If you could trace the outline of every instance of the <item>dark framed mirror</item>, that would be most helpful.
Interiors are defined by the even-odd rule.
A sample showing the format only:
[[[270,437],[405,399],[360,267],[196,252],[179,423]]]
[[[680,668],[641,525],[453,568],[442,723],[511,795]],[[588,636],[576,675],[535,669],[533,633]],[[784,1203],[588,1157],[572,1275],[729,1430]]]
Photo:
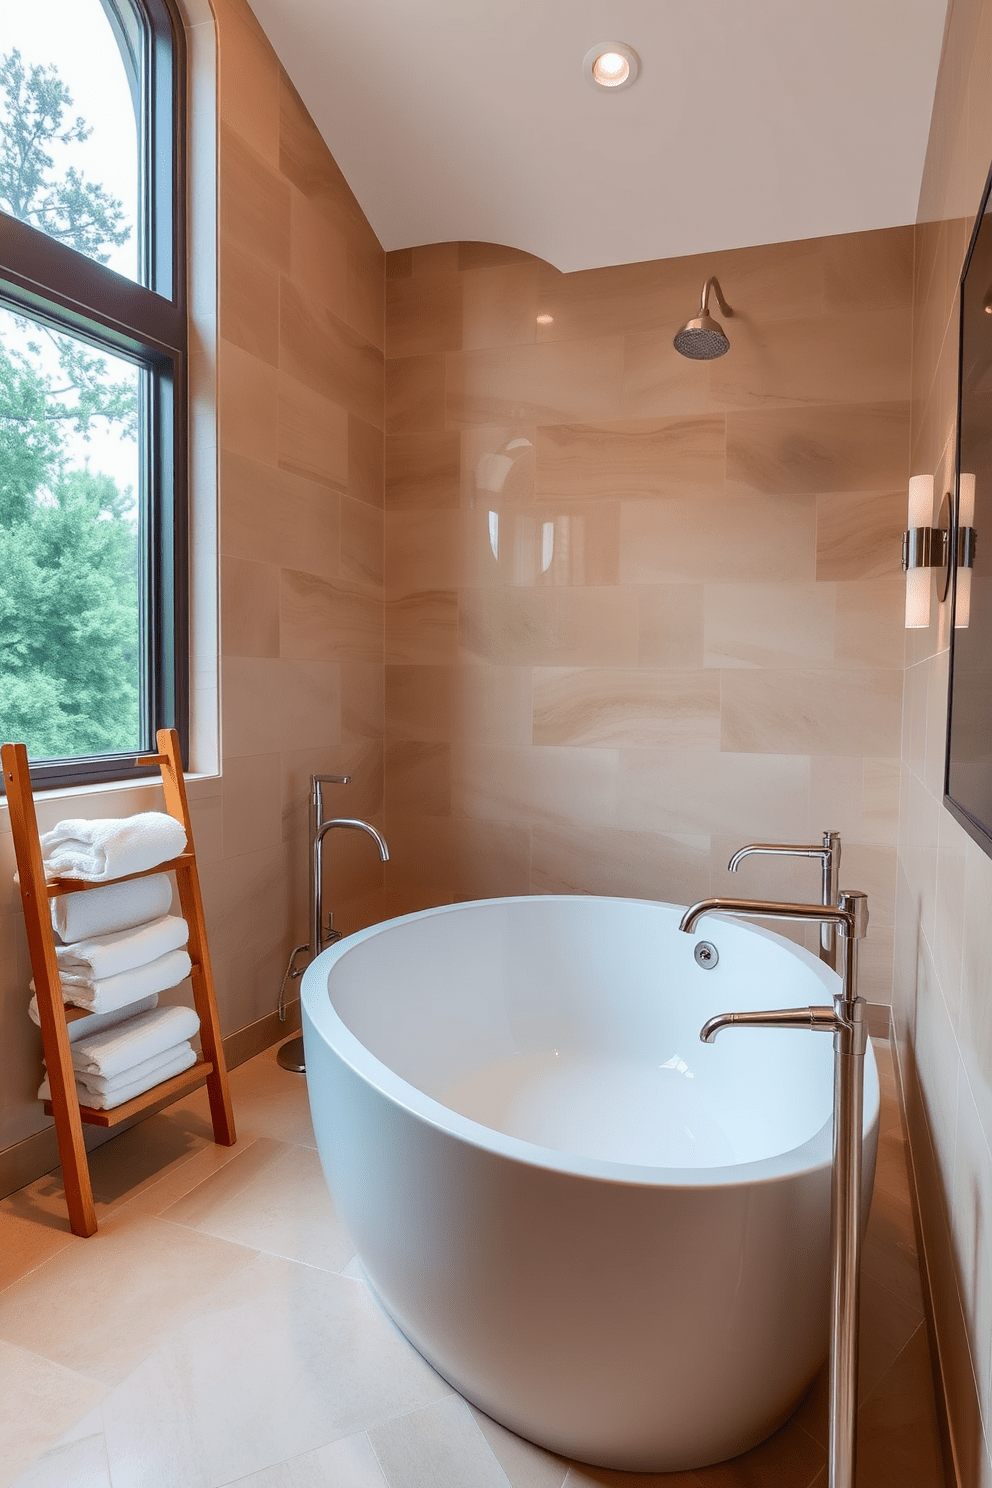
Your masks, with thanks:
[[[950,539],[954,576],[950,646],[947,743],[945,759],[944,805],[987,854],[992,855],[992,209],[989,175],[961,279],[957,449],[954,516]]]

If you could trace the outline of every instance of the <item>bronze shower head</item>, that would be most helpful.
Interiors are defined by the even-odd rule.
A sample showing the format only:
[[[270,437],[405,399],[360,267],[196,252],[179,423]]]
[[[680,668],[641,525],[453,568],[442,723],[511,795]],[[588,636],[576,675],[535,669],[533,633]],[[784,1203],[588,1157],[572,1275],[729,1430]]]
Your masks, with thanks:
[[[696,360],[709,360],[724,355],[730,348],[730,342],[721,325],[710,316],[708,306],[710,291],[714,291],[722,313],[731,318],[734,312],[724,299],[718,280],[712,275],[704,284],[699,312],[678,331],[673,342],[676,350],[685,357]]]

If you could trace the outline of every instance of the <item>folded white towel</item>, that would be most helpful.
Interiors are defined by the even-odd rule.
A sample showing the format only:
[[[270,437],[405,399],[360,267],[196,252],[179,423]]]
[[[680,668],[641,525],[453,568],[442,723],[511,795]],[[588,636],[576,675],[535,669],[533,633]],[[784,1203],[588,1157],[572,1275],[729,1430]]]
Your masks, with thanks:
[[[52,918],[54,928],[64,942],[74,942],[121,931],[161,917],[169,912],[172,901],[172,884],[167,874],[162,874],[61,896],[52,900]]]
[[[72,1044],[72,1064],[80,1076],[98,1075],[104,1077],[116,1076],[194,1036],[199,1028],[199,1019],[194,1010],[184,1006],[162,1006],[128,1019],[121,1024]]]
[[[116,1026],[132,1017],[156,1007],[158,1003],[158,994],[154,993],[134,1003],[107,1013],[94,1013],[68,1022],[67,1027],[70,1043],[74,1044],[82,1039]],[[32,996],[28,1009],[30,1019],[40,1027],[40,1015],[36,996]]]
[[[133,970],[185,945],[188,939],[187,921],[178,916],[167,915],[138,927],[55,947],[60,975],[95,981]]]
[[[91,979],[60,973],[63,999],[65,1003],[83,1007],[92,1012],[109,1012],[135,1002],[153,992],[160,992],[178,984],[190,974],[191,962],[186,950],[174,950],[141,967],[104,979]],[[31,991],[37,991],[32,980]]]
[[[169,1048],[134,1065],[117,1074],[108,1076],[92,1073],[75,1072],[77,1088],[81,1086],[92,1093],[113,1093],[126,1086],[134,1083],[172,1064],[191,1046],[189,1040],[181,1040]]]
[[[77,1081],[76,1088],[81,1104],[96,1109],[112,1109],[143,1093],[165,1080],[191,1067],[196,1061],[197,1056],[192,1047],[187,1045],[171,1064],[161,1066],[157,1072],[121,1086],[112,1093],[100,1093],[89,1091]],[[39,1089],[38,1098],[42,1100],[50,1100],[50,1090],[47,1074]]]
[[[166,813],[148,812],[121,819],[65,819],[40,838],[47,879],[63,877],[99,882],[144,871],[175,857],[184,851],[187,841],[183,826]]]

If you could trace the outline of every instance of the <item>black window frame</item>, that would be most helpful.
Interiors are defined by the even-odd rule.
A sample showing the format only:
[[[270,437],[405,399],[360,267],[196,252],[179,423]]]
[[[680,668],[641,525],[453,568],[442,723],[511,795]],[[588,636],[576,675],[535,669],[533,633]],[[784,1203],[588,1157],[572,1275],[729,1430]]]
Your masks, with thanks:
[[[182,19],[171,0],[100,0],[116,38],[134,98],[138,98],[139,200],[139,283],[127,278],[0,210],[0,307],[20,311],[146,369],[141,384],[139,455],[141,463],[140,518],[145,537],[139,561],[139,619],[142,635],[141,686],[143,741],[139,752],[154,751],[155,729],[174,726],[179,734],[184,768],[189,764],[188,497],[186,197],[186,49]],[[135,750],[30,762],[33,786],[53,788],[139,778],[158,769],[134,766]]]

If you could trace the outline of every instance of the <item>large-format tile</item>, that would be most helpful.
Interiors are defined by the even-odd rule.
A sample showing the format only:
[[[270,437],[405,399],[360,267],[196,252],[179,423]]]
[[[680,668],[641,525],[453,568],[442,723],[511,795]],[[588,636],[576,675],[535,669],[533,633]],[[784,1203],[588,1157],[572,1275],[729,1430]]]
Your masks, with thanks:
[[[338,1271],[353,1255],[353,1246],[340,1223],[329,1194],[317,1154],[312,1148],[291,1146],[260,1137],[246,1151],[162,1213],[162,1218],[237,1243],[330,1271]]]
[[[110,1216],[83,1247],[63,1251],[0,1295],[0,1338],[67,1368],[111,1384],[120,1380],[154,1350],[161,1340],[186,1318],[195,1315],[216,1283],[249,1265],[254,1253],[243,1247],[164,1224],[155,1218]]]
[[[533,674],[534,743],[540,745],[564,745],[679,748],[715,751],[720,745],[720,696],[718,679],[712,674],[645,669],[606,671],[594,668],[566,669],[536,667]]]
[[[721,696],[722,748],[739,752],[877,756],[896,753],[901,721],[902,679],[900,671],[864,668],[860,670],[725,670],[722,675]]]
[[[112,1488],[104,1438],[101,1433],[54,1447],[38,1460],[25,1472],[16,1478],[12,1488]]]
[[[831,665],[835,649],[835,586],[818,583],[723,583],[704,586],[704,666],[710,668],[775,668]]]
[[[360,1432],[242,1478],[228,1488],[388,1488],[366,1433]]]
[[[107,1386],[26,1350],[0,1340],[0,1376],[3,1380],[4,1405],[0,1417],[0,1485],[5,1488],[42,1453],[54,1443],[64,1431],[80,1419],[105,1396]]]
[[[364,1285],[306,1266],[261,1255],[237,1277],[214,1289],[206,1309],[184,1324],[104,1401],[104,1420],[114,1488],[214,1488],[425,1405],[451,1392],[381,1313]]]
[[[623,501],[621,511],[619,582],[623,585],[699,582],[740,581],[743,576],[750,582],[813,580],[815,572],[815,500],[760,494],[727,495],[721,487],[703,489],[699,495],[673,495],[660,502]]]
[[[505,347],[448,354],[445,419],[450,427],[501,422],[511,417],[538,424],[552,424],[589,419],[608,419],[620,417],[623,343],[619,336],[585,342]]]
[[[468,1483],[474,1488],[507,1488],[508,1480],[467,1404],[452,1394],[446,1399],[372,1429],[369,1434],[371,1443],[390,1488],[463,1488]]]
[[[809,783],[808,756],[681,752],[657,750],[625,750],[620,755],[619,823],[622,827],[668,833],[729,834],[743,842],[750,840],[799,841],[805,832]]]
[[[568,1470],[568,1463],[511,1432],[476,1408],[470,1407],[475,1420],[506,1476],[512,1488],[561,1488]]]
[[[908,474],[909,402],[883,401],[798,409],[763,410],[727,414],[727,479],[736,486],[769,493],[815,493],[827,491],[890,491],[903,485]]]
[[[722,481],[725,471],[725,422],[719,417],[688,417],[608,423],[593,422],[552,424],[537,431],[537,493],[573,499],[609,496],[653,498],[676,495],[690,487],[711,487]]]

